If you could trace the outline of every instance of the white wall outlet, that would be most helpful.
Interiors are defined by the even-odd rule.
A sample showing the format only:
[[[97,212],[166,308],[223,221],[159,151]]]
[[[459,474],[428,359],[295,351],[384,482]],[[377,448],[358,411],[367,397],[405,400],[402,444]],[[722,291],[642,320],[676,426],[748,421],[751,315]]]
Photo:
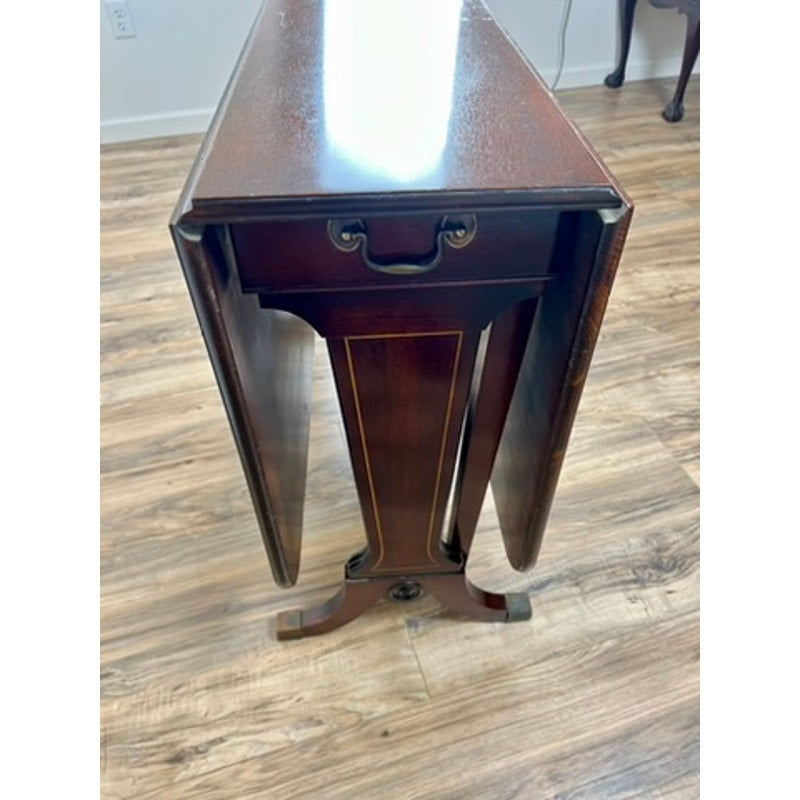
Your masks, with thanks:
[[[136,33],[128,5],[127,0],[104,0],[105,5],[111,24],[115,38],[132,38],[136,36]]]

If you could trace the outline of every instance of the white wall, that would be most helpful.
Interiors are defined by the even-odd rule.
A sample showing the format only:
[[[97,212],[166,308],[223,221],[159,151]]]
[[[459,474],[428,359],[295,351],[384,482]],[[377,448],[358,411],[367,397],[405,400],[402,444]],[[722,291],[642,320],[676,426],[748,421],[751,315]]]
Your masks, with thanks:
[[[100,4],[100,135],[103,142],[203,131],[208,124],[262,0],[128,0],[137,34],[135,38],[114,40],[104,6]],[[566,58],[559,88],[583,85],[599,85],[615,65],[617,42],[616,0],[574,0],[566,40]],[[548,83],[555,77],[558,33],[565,0],[486,0],[488,6]],[[685,31],[685,19],[672,11],[658,11],[642,0],[637,9],[627,76],[629,80],[678,75]],[[402,0],[374,0],[378,2],[398,2]]]
[[[602,84],[604,77],[616,67],[618,39],[617,0],[573,0],[566,36],[564,67],[558,88]],[[634,29],[625,80],[636,80],[679,75],[686,28],[685,17],[672,10],[657,10],[645,0],[638,0],[634,18]],[[485,0],[486,4],[546,81],[550,84],[556,75],[558,41],[565,0]],[[699,72],[700,58],[694,71]]]
[[[100,3],[100,142],[106,142],[203,131],[209,123],[262,0],[127,0],[137,35],[130,39],[114,39],[104,5]]]

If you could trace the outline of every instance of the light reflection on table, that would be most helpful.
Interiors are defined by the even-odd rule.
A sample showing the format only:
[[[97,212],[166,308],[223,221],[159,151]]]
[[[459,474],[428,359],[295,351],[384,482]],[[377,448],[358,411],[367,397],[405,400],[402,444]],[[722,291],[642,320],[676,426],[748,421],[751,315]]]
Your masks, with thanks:
[[[387,179],[399,183],[434,183],[441,168],[451,114],[462,0],[406,0],[402,3],[377,2],[373,0],[327,0],[324,13],[323,102],[329,154],[325,184],[340,186],[342,175],[358,173],[360,182],[369,177],[384,185]]]

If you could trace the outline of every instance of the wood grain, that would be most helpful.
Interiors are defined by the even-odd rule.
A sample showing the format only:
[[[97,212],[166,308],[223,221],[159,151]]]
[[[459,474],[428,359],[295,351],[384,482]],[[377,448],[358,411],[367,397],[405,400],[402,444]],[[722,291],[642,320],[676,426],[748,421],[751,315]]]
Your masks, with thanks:
[[[520,67],[520,54],[480,0],[463,0],[429,12],[439,26],[436,35],[428,35],[429,25],[408,27],[408,12],[384,7],[380,15],[372,15],[370,4],[342,4],[335,9],[319,0],[273,0],[263,5],[231,80],[231,88],[211,125],[203,153],[176,214],[184,222],[215,219],[229,221],[231,210],[241,219],[249,209],[299,209],[308,214],[332,206],[340,214],[349,196],[354,208],[363,209],[365,194],[384,205],[431,209],[431,200],[443,207],[458,208],[458,199],[477,193],[484,208],[495,197],[506,207],[510,190],[542,206],[572,198],[583,207],[618,205],[618,200],[603,166],[576,139],[571,125],[549,101],[549,91],[531,71]],[[407,68],[408,52],[414,51],[415,69]]]
[[[559,100],[632,196],[637,208],[570,441],[539,562],[531,573],[513,573],[507,563],[490,494],[483,508],[471,554],[470,577],[491,591],[530,591],[534,619],[511,626],[456,620],[429,597],[403,607],[383,602],[345,628],[319,638],[277,643],[273,618],[280,609],[320,602],[340,582],[342,563],[365,539],[325,347],[316,346],[303,556],[298,584],[288,592],[272,583],[233,440],[165,224],[202,137],[189,136],[110,146],[101,153],[101,459],[101,782],[103,798],[378,798],[401,793],[406,798],[693,798],[698,796],[699,356],[699,81],[690,81],[683,122],[668,126],[652,111],[669,99],[674,80],[627,84],[621,94],[601,87],[563,91]]]

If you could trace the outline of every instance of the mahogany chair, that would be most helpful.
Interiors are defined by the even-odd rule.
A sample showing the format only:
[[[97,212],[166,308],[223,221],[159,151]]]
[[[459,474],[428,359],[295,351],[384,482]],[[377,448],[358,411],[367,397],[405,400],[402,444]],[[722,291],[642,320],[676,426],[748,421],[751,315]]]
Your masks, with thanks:
[[[700,0],[649,0],[653,6],[659,8],[676,8],[678,12],[686,15],[687,25],[682,65],[675,93],[672,99],[663,109],[662,116],[667,122],[679,122],[684,114],[683,98],[687,84],[699,52],[700,40]],[[632,32],[634,12],[637,0],[619,0],[619,8],[621,43],[618,67],[604,79],[605,85],[611,88],[621,88],[625,78],[625,70],[628,57]]]

